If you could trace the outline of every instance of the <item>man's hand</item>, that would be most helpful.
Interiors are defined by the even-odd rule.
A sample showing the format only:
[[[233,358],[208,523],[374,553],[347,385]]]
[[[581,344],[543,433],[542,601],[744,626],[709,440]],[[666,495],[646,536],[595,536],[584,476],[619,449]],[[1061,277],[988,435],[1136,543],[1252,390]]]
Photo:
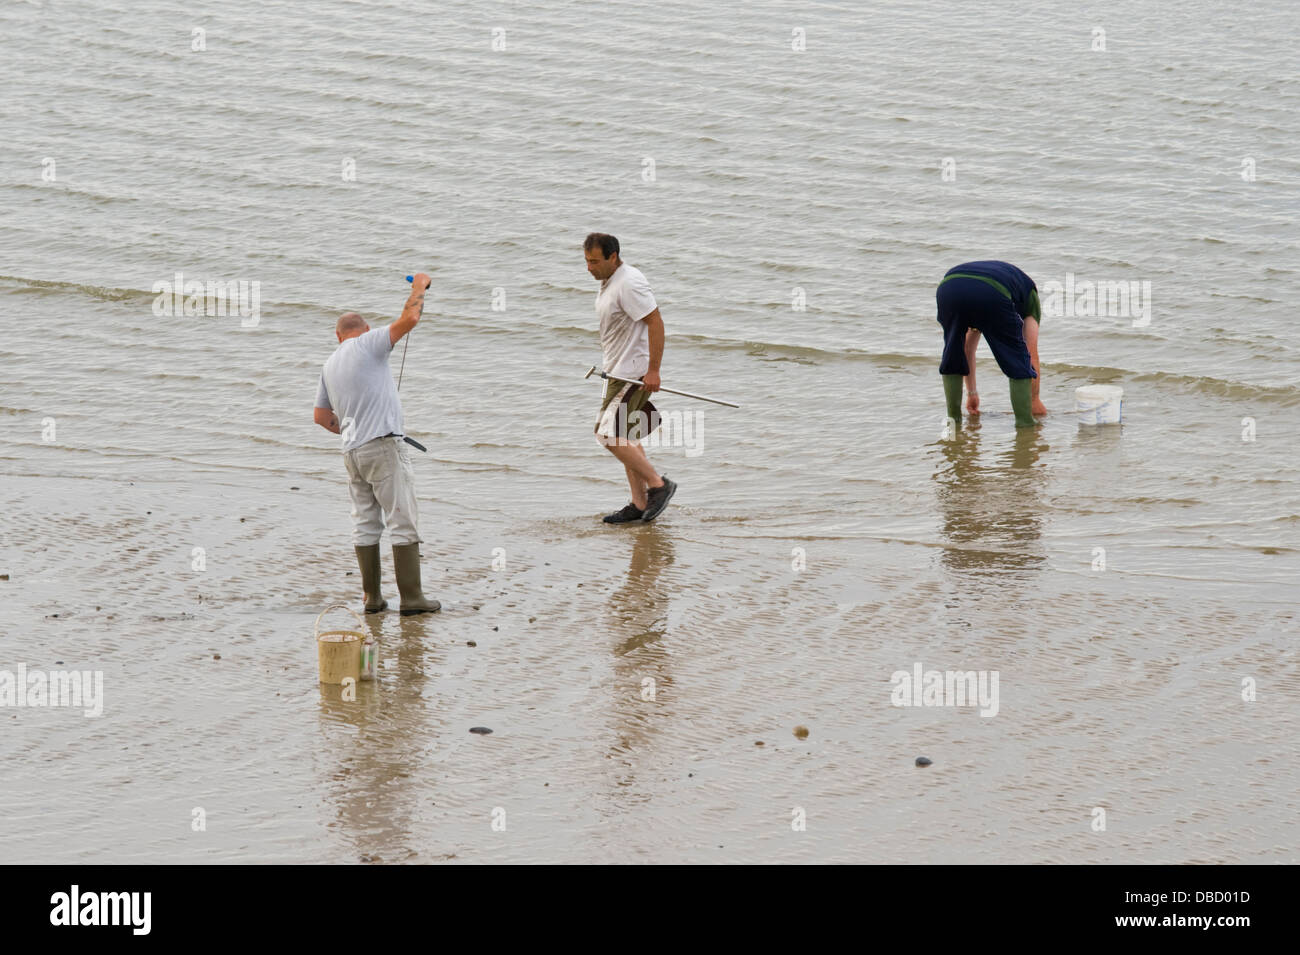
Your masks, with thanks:
[[[973,415],[979,414],[979,397],[977,392],[968,392],[966,409],[968,414]]]
[[[658,371],[650,370],[643,376],[642,380],[648,393],[655,393],[661,386],[661,378]]]
[[[429,275],[425,273],[418,273],[413,276],[412,286],[414,291],[425,291],[431,286],[431,279]]]

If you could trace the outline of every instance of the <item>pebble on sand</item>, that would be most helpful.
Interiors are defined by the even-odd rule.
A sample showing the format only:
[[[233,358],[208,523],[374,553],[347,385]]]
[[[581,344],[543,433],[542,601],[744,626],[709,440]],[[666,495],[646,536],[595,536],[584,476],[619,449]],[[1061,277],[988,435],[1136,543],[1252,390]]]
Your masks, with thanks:
[[[760,740],[759,741],[755,741],[754,745],[760,747],[764,746],[765,745],[764,741]]]
[[[809,735],[810,731],[806,726],[800,725],[794,728],[793,733],[796,738],[801,739],[806,739]]]
[[[915,764],[916,766],[921,767],[932,765],[932,760],[929,758],[924,756],[916,757]]]
[[[481,735],[487,735],[493,732],[490,728],[482,726],[475,727],[471,727],[469,732]]]

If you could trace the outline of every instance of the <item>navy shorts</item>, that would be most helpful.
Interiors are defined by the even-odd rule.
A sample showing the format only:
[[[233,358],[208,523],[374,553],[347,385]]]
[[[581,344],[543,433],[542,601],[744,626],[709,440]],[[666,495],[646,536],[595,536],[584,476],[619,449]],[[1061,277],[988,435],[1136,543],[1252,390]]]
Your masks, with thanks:
[[[1012,301],[995,287],[979,279],[959,277],[943,282],[936,291],[938,318],[944,334],[944,344],[939,373],[965,375],[970,372],[965,354],[964,344],[967,328],[977,328],[987,341],[1001,370],[1009,379],[1037,378],[1023,334],[1023,319],[1017,312]]]

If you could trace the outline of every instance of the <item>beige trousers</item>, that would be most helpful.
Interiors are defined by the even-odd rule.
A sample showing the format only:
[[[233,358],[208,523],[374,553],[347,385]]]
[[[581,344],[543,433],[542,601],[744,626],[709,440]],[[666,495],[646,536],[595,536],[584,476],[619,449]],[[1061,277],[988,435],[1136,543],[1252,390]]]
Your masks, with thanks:
[[[345,464],[350,480],[349,490],[352,502],[353,538],[355,546],[365,546],[379,543],[386,522],[393,546],[420,542],[414,475],[408,447],[399,437],[380,437],[344,453]]]

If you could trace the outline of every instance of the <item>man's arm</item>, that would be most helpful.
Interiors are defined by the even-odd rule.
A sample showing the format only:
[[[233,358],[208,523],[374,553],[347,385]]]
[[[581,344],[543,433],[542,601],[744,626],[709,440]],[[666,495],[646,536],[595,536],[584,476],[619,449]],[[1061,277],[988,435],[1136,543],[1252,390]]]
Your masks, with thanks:
[[[976,383],[976,368],[975,357],[981,333],[978,329],[968,327],[964,344],[964,350],[969,372],[965,377],[965,383],[967,394],[967,409],[969,413],[977,413],[979,404]]]
[[[430,277],[424,273],[418,273],[413,277],[412,290],[410,295],[398,320],[389,326],[390,343],[394,346],[401,338],[412,330],[421,318],[425,297],[425,293],[431,282]]]
[[[1024,320],[1024,336],[1034,370],[1037,376],[1031,381],[1031,413],[1036,415],[1047,414],[1046,410],[1039,397],[1041,379],[1042,375],[1038,351],[1039,321],[1031,316],[1026,316]]]
[[[643,319],[648,327],[649,336],[650,362],[649,369],[643,378],[647,391],[652,393],[658,390],[661,384],[660,369],[665,339],[665,330],[663,320],[657,307]]]
[[[338,419],[334,411],[327,408],[316,407],[314,410],[314,422],[334,434],[340,434],[341,432]]]

